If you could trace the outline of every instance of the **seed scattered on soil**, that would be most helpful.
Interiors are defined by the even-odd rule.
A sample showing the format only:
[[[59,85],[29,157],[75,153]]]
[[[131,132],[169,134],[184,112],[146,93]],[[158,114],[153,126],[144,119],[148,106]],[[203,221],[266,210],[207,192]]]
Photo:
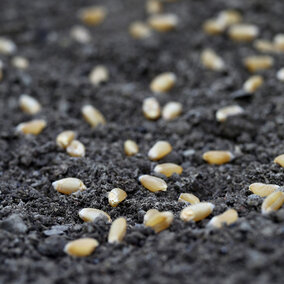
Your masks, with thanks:
[[[229,117],[239,115],[244,113],[244,109],[241,107],[237,105],[230,105],[232,106],[227,106],[220,109],[216,112],[216,120],[219,122],[225,122],[228,118]]]
[[[109,232],[108,238],[108,242],[111,243],[118,243],[122,242],[125,236],[127,228],[127,223],[125,218],[121,217],[120,217],[113,221]]]
[[[273,40],[276,49],[279,51],[283,52],[284,50],[284,34],[277,34],[274,38],[274,42]]]
[[[120,203],[127,198],[127,193],[123,190],[119,188],[113,188],[108,194],[108,198],[109,204],[113,207],[117,207],[119,203]]]
[[[242,16],[238,11],[234,10],[224,10],[219,13],[217,18],[220,22],[224,23],[225,26],[228,27],[234,24],[236,24],[242,21]]]
[[[70,177],[68,178],[64,178],[56,181],[52,183],[53,188],[59,192],[65,194],[69,195],[78,191],[82,191],[86,189],[86,187],[83,182],[80,179],[76,178]]]
[[[82,109],[82,113],[84,118],[92,127],[96,127],[100,124],[102,124],[102,125],[106,123],[106,121],[104,117],[100,111],[91,105],[84,105]]]
[[[93,222],[97,219],[103,219],[107,222],[111,223],[112,221],[109,215],[105,212],[101,210],[93,208],[84,208],[79,211],[79,217],[85,222]]]
[[[168,102],[164,107],[162,111],[162,115],[163,119],[168,120],[172,120],[178,117],[179,117],[182,112],[182,104],[178,102]]]
[[[85,155],[85,147],[81,142],[77,140],[73,140],[68,146],[66,149],[66,151],[70,156],[75,157],[84,157]]]
[[[166,141],[159,141],[155,143],[153,147],[149,150],[148,155],[149,159],[156,161],[161,159],[167,155],[172,151],[172,147],[170,143]]]
[[[89,43],[91,41],[91,37],[92,38],[90,33],[84,26],[76,25],[71,28],[70,33],[71,38],[80,43],[83,44]]]
[[[208,226],[211,226],[216,228],[220,228],[224,225],[230,225],[234,223],[238,220],[238,214],[236,210],[232,209],[228,209],[223,213],[219,215],[212,218],[208,224]]]
[[[157,93],[163,93],[168,92],[173,88],[175,84],[177,79],[175,74],[171,72],[165,72],[155,77],[152,81],[150,85],[150,88],[152,92]]]
[[[143,219],[144,226],[146,222],[156,214],[160,212],[156,209],[149,209],[144,216],[144,221]]]
[[[28,134],[37,135],[41,133],[46,126],[47,124],[45,120],[41,119],[35,119],[37,120],[32,120],[28,122],[21,123],[17,126],[16,131],[24,134]]]
[[[16,68],[23,70],[27,69],[29,67],[29,63],[28,59],[24,58],[26,57],[18,56],[14,56],[16,57],[13,57],[12,61],[12,65]]]
[[[188,193],[181,193],[179,197],[178,202],[187,202],[191,204],[191,205],[200,203],[200,201],[198,197],[192,194]]]
[[[157,233],[158,233],[166,229],[170,226],[173,221],[174,217],[172,213],[173,212],[167,211],[163,212],[159,212],[159,211],[155,209],[151,209],[149,210],[148,210],[144,217],[144,225],[148,227],[150,227]]]
[[[232,40],[240,42],[248,42],[254,40],[259,34],[259,29],[257,26],[250,24],[235,24],[230,27],[228,31],[229,36]]]
[[[261,87],[264,81],[262,76],[258,75],[253,75],[255,76],[252,76],[245,82],[243,87],[246,92],[250,93],[254,93],[257,89]]]
[[[244,60],[244,64],[247,69],[251,72],[254,72],[269,69],[273,66],[274,62],[274,60],[271,56],[265,55],[258,55],[254,56],[250,56],[245,58]]]
[[[128,156],[132,156],[138,153],[139,152],[139,148],[136,142],[132,140],[126,140],[124,143],[124,150],[126,155]]]
[[[99,244],[97,240],[92,238],[81,238],[76,240],[68,242],[65,247],[64,250],[68,255],[76,257],[85,257],[91,255],[96,248]]]
[[[225,63],[222,58],[217,55],[212,49],[206,49],[202,51],[201,56],[201,62],[205,68],[215,71],[223,71],[225,68]]]
[[[149,175],[143,175],[139,177],[139,179],[140,183],[147,189],[152,192],[165,191],[167,190],[167,185],[165,181],[163,179]]]
[[[148,24],[155,30],[159,32],[168,32],[174,30],[178,25],[178,18],[176,15],[172,14],[161,14],[157,15],[152,15],[148,20]]]
[[[211,214],[214,208],[214,206],[212,203],[206,202],[202,202],[200,203],[194,204],[187,207],[182,210],[180,216],[181,219],[186,222],[193,220],[194,221],[199,221],[205,218]]]
[[[213,35],[218,35],[222,34],[225,30],[226,26],[225,26],[224,22],[220,21],[217,17],[215,20],[215,18],[213,19],[209,19],[205,21],[203,25],[203,29],[206,34]]]
[[[278,191],[276,191],[267,196],[264,201],[263,200],[261,211],[262,209],[262,214],[269,214],[270,212],[278,210],[284,203],[284,192]]]
[[[275,47],[273,43],[267,40],[261,39],[259,39],[254,41],[254,48],[260,52],[265,53],[272,53],[276,51]]]
[[[162,2],[159,0],[147,0],[146,5],[146,12],[149,14],[157,14],[162,12],[163,8]]]
[[[41,111],[41,106],[39,102],[34,98],[28,95],[24,94],[20,96],[19,101],[20,107],[22,110],[24,112],[28,114],[32,115],[36,114]]]
[[[284,68],[281,68],[277,73],[277,75],[276,76],[279,81],[284,82]]]
[[[171,176],[175,173],[179,175],[182,173],[183,169],[182,167],[176,164],[172,163],[162,163],[164,164],[160,164],[156,166],[155,165],[154,172],[162,174],[166,176],[166,177],[170,177]]]
[[[218,151],[209,151],[204,153],[203,155],[203,159],[208,163],[214,165],[221,165],[230,162],[233,158],[234,157],[232,153],[228,151],[220,151],[216,150]]]
[[[152,33],[151,30],[147,24],[143,22],[139,21],[134,21],[136,22],[131,23],[129,27],[129,34],[135,39],[144,39],[150,37]]]
[[[108,81],[109,79],[109,74],[108,70],[105,66],[101,65],[97,66],[91,71],[91,72],[89,76],[89,82],[95,86],[101,85],[100,84]]]
[[[272,184],[256,183],[254,183],[249,186],[249,190],[255,194],[262,197],[265,197],[276,191],[280,188],[278,185]]]
[[[282,167],[284,167],[284,154],[282,154],[278,156],[274,159],[274,163],[275,163],[281,166]]]
[[[144,99],[142,107],[142,110],[145,117],[150,120],[156,120],[160,117],[161,113],[160,105],[156,98],[152,97]]]
[[[14,42],[4,37],[0,37],[0,54],[6,55],[10,55],[16,52],[17,48]]]
[[[105,20],[107,12],[106,8],[101,6],[93,6],[85,8],[84,8],[79,11],[78,16],[83,23],[90,26],[96,26],[100,24]]]
[[[59,134],[58,135],[56,139],[56,143],[60,148],[65,149],[66,149],[75,138],[76,134],[74,131],[68,130],[66,131],[64,131]]]

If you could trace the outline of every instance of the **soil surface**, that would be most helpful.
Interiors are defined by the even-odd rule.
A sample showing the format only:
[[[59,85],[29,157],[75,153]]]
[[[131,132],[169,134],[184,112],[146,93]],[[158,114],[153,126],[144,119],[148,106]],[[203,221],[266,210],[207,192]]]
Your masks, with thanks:
[[[251,43],[234,43],[225,35],[212,37],[204,34],[201,29],[202,23],[224,9],[233,8],[242,12],[245,22],[256,24],[260,29],[262,38],[272,39],[274,35],[283,31],[284,1],[248,0],[189,0],[164,4],[165,11],[177,14],[181,20],[177,30],[169,33],[156,33],[146,40],[133,40],[128,33],[128,26],[133,21],[147,19],[144,0],[116,0],[102,1],[109,11],[105,22],[101,26],[88,28],[92,35],[92,41],[86,45],[75,42],[70,36],[70,28],[80,23],[76,15],[79,9],[100,2],[83,0],[40,0],[34,1],[0,0],[0,35],[7,36],[17,44],[17,55],[25,56],[30,62],[29,69],[21,71],[11,65],[11,56],[0,55],[4,65],[3,79],[0,88],[0,283],[81,283],[272,283],[284,283],[284,208],[268,216],[261,215],[262,198],[252,195],[247,186],[254,182],[274,183],[280,185],[284,183],[283,169],[273,163],[273,159],[284,152],[283,84],[276,79],[276,71],[284,66],[284,54],[274,55],[274,68],[260,73],[265,77],[265,84],[253,95],[241,96],[239,91],[250,74],[243,66],[242,58],[257,53]],[[166,71],[177,73],[177,85],[167,94],[155,95],[162,106],[169,101],[181,101],[184,109],[181,117],[171,122],[146,120],[140,111],[143,99],[152,95],[148,84],[156,75]],[[138,183],[140,174],[153,174],[154,163],[147,158],[147,151],[158,140],[168,140],[175,150],[160,162],[170,161],[182,165],[184,170],[181,176],[163,177],[168,182],[168,191],[156,194],[149,192]],[[240,217],[236,224],[218,230],[206,227],[210,217],[198,222],[185,223],[179,219],[180,211],[187,205],[176,201],[181,192],[191,192],[201,199],[216,204],[212,216],[220,214],[228,208],[236,208]],[[110,225],[101,220],[94,223],[82,223],[77,212],[84,207],[98,208],[108,212],[113,219],[123,215],[129,224],[124,242],[116,245],[106,243]],[[34,118],[19,110],[18,99],[24,92],[41,101],[42,111],[34,117],[47,119],[48,125],[39,136],[17,135],[14,128],[20,123]],[[86,146],[86,158],[72,158],[56,146],[55,139],[58,133],[68,129],[77,131],[79,140]],[[143,226],[143,215],[150,208],[173,211],[175,218],[170,228],[158,234]],[[80,259],[72,258],[62,251],[68,241],[81,237],[94,237],[101,243],[91,256]],[[206,70],[200,65],[200,51],[210,46],[225,59],[227,71],[219,73]],[[58,193],[51,186],[51,182],[66,177],[79,177],[89,189],[78,194],[69,196]],[[107,124],[93,129],[82,119],[81,106],[89,103],[97,107],[106,116]],[[202,155],[206,150],[231,150],[236,155],[234,160],[222,166],[212,166],[202,161]],[[98,64],[106,65],[110,72],[110,81],[98,87],[91,86],[88,79],[89,71]],[[215,121],[215,113],[218,108],[237,103],[245,109],[244,115],[232,117],[222,124]],[[129,197],[116,208],[109,207],[106,193],[115,187],[123,188]],[[123,141],[133,139],[139,144],[140,154],[126,158],[123,149]]]

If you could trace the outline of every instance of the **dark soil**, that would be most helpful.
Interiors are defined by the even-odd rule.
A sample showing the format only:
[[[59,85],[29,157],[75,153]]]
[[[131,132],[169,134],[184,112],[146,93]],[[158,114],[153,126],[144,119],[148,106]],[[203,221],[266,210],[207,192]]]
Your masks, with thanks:
[[[76,16],[77,9],[97,2],[84,0],[40,0],[34,1],[0,0],[0,33],[14,40],[18,47],[17,53],[30,59],[30,66],[25,72],[12,68],[10,56],[0,56],[5,65],[4,76],[0,88],[0,283],[81,283],[284,283],[284,208],[268,216],[261,215],[260,210],[262,199],[250,194],[247,187],[254,182],[284,184],[283,170],[273,163],[274,156],[284,153],[283,84],[276,79],[276,71],[284,65],[284,55],[275,55],[275,68],[261,73],[265,78],[265,85],[252,96],[235,96],[249,74],[242,65],[241,58],[256,53],[251,44],[235,44],[225,36],[210,37],[201,32],[201,24],[224,8],[236,8],[242,12],[246,21],[260,26],[262,38],[272,39],[275,34],[283,31],[284,1],[248,0],[187,0],[166,4],[164,9],[180,16],[180,25],[177,31],[164,34],[155,33],[153,37],[142,41],[134,41],[128,34],[128,25],[135,20],[143,20],[147,18],[142,0],[115,0],[103,1],[110,13],[102,26],[89,29],[93,36],[92,43],[85,45],[74,42],[69,35],[70,28],[79,22]],[[141,113],[141,100],[150,95],[149,83],[154,76],[165,71],[175,72],[178,77],[178,84],[170,93],[156,96],[162,105],[171,100],[183,102],[184,111],[181,117],[171,122],[160,121],[148,122]],[[183,175],[167,178],[168,191],[154,194],[142,188],[138,181],[139,174],[152,174],[155,163],[147,159],[147,151],[156,141],[163,139],[170,141],[175,150],[162,161],[171,161],[183,165]],[[180,192],[192,192],[202,200],[216,204],[213,215],[221,214],[226,208],[236,208],[240,217],[237,223],[219,230],[206,228],[209,218],[197,223],[184,223],[179,218],[180,211],[185,205],[177,202]],[[85,207],[99,208],[107,212],[113,217],[126,216],[128,224],[127,236],[121,245],[107,244],[108,225],[102,221],[95,223],[83,223],[78,216],[78,211]],[[44,110],[36,116],[48,120],[48,127],[37,137],[15,135],[15,126],[32,118],[19,110],[18,99],[22,93],[29,93],[41,102]],[[58,133],[67,129],[75,129],[86,148],[86,158],[72,158],[56,146],[55,139]],[[73,259],[62,252],[65,242],[85,236],[96,238],[101,244],[89,258]],[[149,208],[172,211],[176,218],[170,228],[158,234],[143,226],[143,216]],[[204,70],[199,61],[200,50],[210,46],[225,58],[228,68],[226,72],[220,73]],[[79,177],[89,189],[75,196],[65,196],[55,191],[50,184],[54,181],[69,176]],[[228,164],[220,166],[207,165],[202,159],[202,153],[210,149],[228,149],[235,153],[236,158]],[[82,118],[80,108],[88,102],[100,109],[109,122],[93,130]],[[96,64],[104,64],[110,69],[110,81],[99,87],[92,87],[88,81],[88,73]],[[219,107],[239,103],[246,110],[244,115],[231,118],[219,125],[215,120],[215,112]],[[129,197],[116,208],[110,208],[105,194],[115,186],[126,190]],[[137,140],[141,152],[135,157],[124,157],[123,142],[127,139]]]

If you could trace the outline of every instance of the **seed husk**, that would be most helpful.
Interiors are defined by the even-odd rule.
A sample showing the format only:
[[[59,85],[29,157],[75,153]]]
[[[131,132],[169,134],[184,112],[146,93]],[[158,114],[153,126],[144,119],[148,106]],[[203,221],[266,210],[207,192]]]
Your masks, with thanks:
[[[229,105],[231,106],[227,106],[220,109],[216,112],[216,120],[219,122],[224,122],[226,121],[228,117],[233,116],[239,115],[244,113],[244,109],[241,107],[237,105]]]
[[[259,39],[254,41],[254,48],[259,51],[265,53],[272,53],[276,51],[275,47],[273,43],[267,40],[263,39]]]
[[[97,66],[91,71],[91,72],[89,76],[89,82],[95,86],[101,85],[100,84],[108,81],[109,79],[109,74],[108,70],[105,66],[101,65]]]
[[[214,206],[212,203],[206,202],[199,202],[201,203],[194,204],[187,207],[182,210],[180,216],[181,219],[186,222],[193,220],[194,221],[199,221],[205,218],[211,214],[214,208]]]
[[[214,165],[222,165],[222,164],[230,162],[233,158],[234,157],[232,153],[228,151],[208,151],[203,154],[203,159],[208,163]]]
[[[250,72],[254,72],[264,70],[269,69],[273,66],[274,62],[274,61],[273,57],[266,55],[259,55],[257,56],[250,56],[245,58],[244,60],[244,64],[246,67]]]
[[[225,25],[225,27],[228,27],[234,24],[236,24],[242,21],[242,16],[238,11],[234,10],[224,10],[219,13],[217,19]]]
[[[80,43],[83,44],[89,43],[91,40],[91,36],[90,32],[83,26],[78,25],[71,27],[70,34],[71,38]]]
[[[0,37],[0,54],[9,55],[10,55],[16,52],[17,48],[14,42],[4,37]]]
[[[178,102],[170,102],[166,104],[163,109],[162,114],[163,119],[168,120],[172,120],[178,117],[179,117],[182,112],[182,104]]]
[[[52,183],[53,188],[59,192],[68,195],[78,191],[82,191],[86,189],[86,187],[83,182],[80,179],[76,178],[70,177],[68,178],[64,178],[56,181]]]
[[[20,56],[16,56],[14,57],[13,57],[12,61],[12,65],[16,68],[23,70],[27,69],[29,66],[29,61],[24,57]]]
[[[210,35],[218,35],[223,33],[226,27],[224,23],[217,18],[213,18],[215,19],[209,19],[204,22],[203,27],[204,32]]]
[[[161,13],[163,9],[163,6],[161,1],[157,0],[148,0],[146,3],[146,10],[148,14],[154,14]]]
[[[37,135],[41,133],[46,126],[47,124],[45,120],[41,119],[35,119],[37,120],[32,120],[28,122],[21,123],[16,127],[17,132],[20,132],[24,134],[28,134]]]
[[[148,24],[155,30],[159,32],[166,32],[174,30],[178,25],[178,18],[176,15],[172,14],[160,14],[156,15],[152,15],[148,20]]]
[[[64,131],[59,134],[58,135],[56,139],[56,143],[60,148],[65,149],[66,149],[75,138],[76,134],[74,131],[68,130],[66,131]]]
[[[273,43],[274,41],[274,45],[277,51],[279,51],[283,52],[284,50],[284,34],[278,34],[276,35],[275,35],[274,39]]]
[[[166,176],[166,177],[170,177],[171,176],[175,173],[179,175],[182,173],[183,169],[182,167],[176,164],[172,163],[162,163],[164,164],[160,164],[156,166],[155,165],[154,172],[162,174]]]
[[[150,120],[155,120],[159,118],[161,114],[160,104],[159,103],[156,98],[152,97],[144,99],[142,107],[142,110],[145,117]]]
[[[135,39],[144,39],[150,37],[152,33],[151,30],[147,24],[143,22],[139,21],[134,21],[129,27],[129,34]]]
[[[263,200],[261,211],[262,209],[262,214],[267,214],[273,211],[275,211],[279,209],[284,203],[284,192],[278,191],[276,191],[267,196],[264,201]]]
[[[174,86],[176,82],[176,76],[174,73],[170,72],[165,72],[155,77],[152,81],[150,85],[150,88],[152,92],[156,93],[160,93],[169,92]]]
[[[78,16],[83,23],[90,26],[96,26],[102,23],[105,19],[107,12],[106,8],[101,6],[93,6],[85,8],[84,8],[79,11]]]
[[[108,242],[111,243],[118,243],[122,242],[125,236],[127,228],[127,223],[125,218],[121,217],[120,217],[113,221],[113,222],[110,229],[108,237]]]
[[[139,180],[143,186],[147,189],[152,192],[165,191],[167,190],[167,185],[165,181],[160,178],[155,177],[153,176],[147,175],[143,175],[139,177]]]
[[[124,150],[126,155],[128,156],[132,156],[138,153],[139,152],[139,148],[136,142],[132,140],[126,140],[124,143]]]
[[[157,141],[149,151],[148,154],[149,159],[156,161],[161,159],[167,155],[172,151],[172,147],[170,143],[166,141]]]
[[[228,31],[229,36],[232,40],[240,42],[248,42],[253,40],[257,37],[259,33],[259,29],[257,26],[249,24],[235,24],[231,26]]]
[[[201,54],[201,62],[205,68],[215,71],[223,71],[225,68],[225,63],[222,58],[217,55],[213,50],[208,48],[208,49],[203,50]]]
[[[108,194],[108,198],[109,204],[113,207],[117,207],[119,203],[120,203],[127,198],[127,193],[123,190],[119,188],[113,188]]]
[[[253,93],[259,88],[260,88],[264,81],[262,76],[258,75],[253,75],[255,76],[252,76],[245,82],[243,87],[245,91],[249,93]]]
[[[22,110],[24,112],[28,114],[32,115],[36,114],[41,111],[41,106],[39,102],[34,98],[28,95],[24,94],[20,96],[19,101],[20,107]]]
[[[111,223],[112,221],[109,215],[105,212],[101,210],[93,208],[84,208],[79,211],[79,217],[85,222],[93,222],[97,219],[103,219],[107,222]]]
[[[85,155],[85,147],[81,142],[77,140],[73,140],[68,146],[66,149],[66,151],[70,156],[75,157],[84,157]]]
[[[216,228],[220,228],[224,225],[230,225],[234,223],[238,220],[238,214],[236,210],[232,209],[228,209],[223,213],[219,215],[212,218],[208,224],[208,226],[214,227]]]
[[[284,154],[282,154],[278,156],[274,159],[274,163],[275,163],[281,166],[282,167],[284,167]]]
[[[276,76],[279,81],[284,82],[284,68],[281,68],[277,73],[277,75]]]
[[[104,125],[106,122],[105,118],[104,117],[100,111],[91,105],[84,105],[82,109],[82,113],[84,118],[92,127],[96,127],[100,124]]]
[[[254,183],[249,186],[249,190],[255,194],[261,196],[261,197],[265,197],[276,191],[280,188],[278,185],[273,184],[255,183]]]
[[[151,210],[148,210],[144,217],[144,225],[148,227],[150,227],[157,233],[158,233],[168,228],[171,224],[174,218],[174,217],[171,211],[159,212],[158,210],[154,209],[149,209]]]
[[[198,197],[192,194],[188,193],[181,193],[179,197],[178,202],[187,202],[191,204],[191,205],[200,203],[200,201]]]
[[[92,238],[81,238],[76,240],[68,242],[65,247],[64,250],[68,255],[76,257],[85,257],[91,255],[96,248],[99,244],[97,240]]]

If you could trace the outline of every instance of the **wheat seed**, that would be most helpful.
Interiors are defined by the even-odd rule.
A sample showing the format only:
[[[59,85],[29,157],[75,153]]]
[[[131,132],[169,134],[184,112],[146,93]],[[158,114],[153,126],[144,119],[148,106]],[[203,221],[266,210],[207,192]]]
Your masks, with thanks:
[[[161,114],[160,104],[159,103],[156,98],[152,97],[144,99],[142,107],[142,110],[145,117],[150,120],[155,120],[159,118]]]
[[[17,132],[20,132],[24,134],[28,134],[37,135],[41,133],[46,126],[47,124],[45,120],[40,119],[36,119],[28,122],[20,123],[16,128]]]
[[[39,102],[34,98],[28,95],[24,94],[22,95],[21,95],[19,99],[19,103],[21,108],[25,113],[33,115],[36,114],[41,111],[41,106]]]
[[[12,64],[15,68],[23,70],[27,69],[29,66],[29,62],[25,57],[19,56],[14,56],[12,60]]]
[[[255,183],[254,183],[249,186],[249,190],[255,194],[262,197],[265,197],[269,195],[274,192],[280,188],[278,185],[273,184]]]
[[[181,219],[186,222],[193,220],[194,221],[199,221],[205,218],[211,214],[214,208],[214,206],[212,203],[206,202],[199,202],[201,203],[194,204],[187,207],[182,210],[180,216]]]
[[[188,193],[181,193],[179,197],[178,202],[187,202],[191,204],[191,205],[200,203],[200,201],[198,197],[192,194]]]
[[[251,76],[244,84],[243,88],[246,92],[250,93],[254,93],[258,88],[260,88],[264,81],[262,76],[258,75],[253,75],[255,76]]]
[[[239,115],[244,113],[244,109],[241,107],[237,105],[230,105],[232,106],[227,106],[220,109],[216,112],[216,120],[219,122],[225,122],[228,118],[229,117]]]
[[[148,227],[150,227],[157,233],[158,233],[166,229],[170,226],[173,221],[174,217],[172,213],[173,212],[167,211],[163,212],[159,212],[159,211],[155,209],[151,209],[149,210],[148,210],[144,217],[144,225]]]
[[[64,178],[56,181],[52,183],[53,188],[59,192],[65,194],[69,195],[73,193],[78,191],[82,191],[86,189],[86,187],[82,181],[80,179],[76,178],[68,177],[70,178]]]
[[[276,77],[277,77],[278,80],[284,82],[284,68],[281,68],[277,73]]]
[[[224,31],[226,27],[224,23],[217,18],[213,18],[215,19],[209,19],[204,22],[203,27],[204,32],[210,35],[218,35],[224,32]]]
[[[203,154],[203,159],[208,163],[214,165],[222,165],[222,164],[230,162],[233,158],[234,157],[232,153],[228,151],[208,151]]]
[[[103,211],[98,209],[92,208],[84,208],[79,211],[79,217],[85,222],[93,222],[97,219],[102,219],[106,221],[107,222],[111,223],[112,220],[111,219],[109,215]]]
[[[72,27],[70,31],[70,34],[71,38],[80,43],[83,44],[89,43],[91,40],[91,35],[89,31],[84,27],[82,26],[77,25],[73,27]]]
[[[91,255],[96,248],[99,244],[97,240],[92,238],[82,238],[75,240],[67,243],[67,244],[64,249],[64,250],[68,255],[76,257],[85,257]]]
[[[148,14],[157,14],[162,12],[163,8],[162,2],[159,0],[148,0],[146,3],[146,10]]]
[[[284,203],[284,192],[278,191],[276,191],[267,196],[264,201],[263,200],[261,211],[262,209],[262,214],[267,214],[273,211],[275,211],[279,209]]]
[[[124,150],[126,155],[128,156],[132,156],[138,153],[139,152],[139,148],[136,142],[132,140],[126,140],[124,143]]]
[[[149,221],[149,220],[156,214],[160,212],[156,209],[149,209],[144,216],[144,218],[143,222],[145,226],[145,223]]]
[[[75,157],[84,157],[85,155],[85,147],[81,142],[77,140],[73,140],[68,146],[66,149],[66,151],[70,156]]]
[[[169,92],[174,86],[176,82],[176,76],[175,74],[170,72],[166,72],[159,75],[154,78],[151,83],[150,86],[151,91],[155,93],[160,93]]]
[[[276,51],[275,48],[274,44],[271,42],[267,40],[263,39],[258,39],[260,40],[255,40],[254,43],[254,48],[259,51],[265,53],[272,53]]]
[[[232,209],[228,209],[223,213],[219,215],[212,218],[208,224],[208,226],[211,226],[216,228],[220,228],[224,225],[230,225],[234,223],[238,220],[238,214],[236,210]]]
[[[105,66],[101,65],[97,66],[91,71],[91,72],[89,76],[89,82],[95,86],[101,85],[100,84],[108,81],[109,79],[109,74],[108,70]]]
[[[66,149],[75,138],[76,134],[74,131],[66,130],[68,131],[64,131],[59,134],[58,135],[56,139],[56,143],[60,148],[65,149]]]
[[[276,51],[280,51],[283,52],[284,50],[284,34],[277,34],[274,38],[274,42],[275,48],[278,50]]]
[[[228,27],[234,24],[236,24],[242,21],[242,16],[238,11],[234,10],[224,10],[219,13],[217,19],[225,25],[225,27]]]
[[[17,48],[14,42],[4,37],[0,37],[0,54],[9,55],[10,55],[16,52]]]
[[[134,21],[129,27],[129,34],[135,39],[144,39],[150,37],[152,33],[151,30],[147,24],[139,21]]]
[[[147,175],[143,175],[139,177],[139,180],[143,186],[147,189],[152,192],[165,191],[167,190],[167,185],[165,181],[160,178],[155,177],[153,176]]]
[[[117,207],[119,203],[120,203],[127,198],[127,193],[123,190],[119,188],[113,188],[108,194],[108,198],[109,204],[113,207]]]
[[[284,167],[284,154],[282,154],[278,156],[274,159],[274,163],[275,163],[281,166],[282,167]]]
[[[249,24],[233,24],[229,29],[228,33],[231,39],[235,41],[242,42],[248,42],[253,40],[257,37],[259,33],[259,29],[257,26]]]
[[[118,218],[114,221],[113,222],[110,229],[108,237],[108,242],[111,243],[121,243],[124,238],[126,233],[127,227],[127,223],[125,218],[121,217],[119,218]]]
[[[178,117],[182,112],[182,104],[178,102],[168,102],[164,107],[162,111],[162,115],[163,119],[168,120],[172,120]]]
[[[96,127],[100,124],[105,124],[106,122],[106,121],[104,117],[100,111],[91,105],[85,105],[82,109],[82,113],[84,118],[92,127]]]
[[[166,141],[159,141],[155,143],[153,147],[149,150],[148,155],[149,159],[156,161],[161,159],[167,155],[172,151],[172,147],[170,143]]]
[[[82,22],[83,22],[88,25],[92,26],[96,26],[100,24],[105,20],[107,12],[106,8],[99,6],[94,6],[90,7],[84,8],[79,11],[78,16]]]
[[[250,56],[245,58],[244,60],[244,64],[246,67],[250,72],[254,72],[264,70],[269,69],[273,66],[274,62],[274,60],[271,56],[265,55],[260,55],[258,56]]]
[[[162,163],[164,164],[160,164],[156,166],[155,165],[154,172],[162,174],[166,176],[167,177],[169,177],[176,173],[176,174],[180,175],[182,173],[183,169],[182,167],[176,164],[172,163]]]
[[[217,55],[212,49],[205,49],[201,54],[201,62],[205,68],[215,71],[223,71],[225,68],[225,63],[222,58]]]
[[[159,32],[167,32],[175,29],[178,25],[178,18],[176,15],[172,14],[160,14],[156,15],[152,15],[148,20],[148,24],[155,30]]]

